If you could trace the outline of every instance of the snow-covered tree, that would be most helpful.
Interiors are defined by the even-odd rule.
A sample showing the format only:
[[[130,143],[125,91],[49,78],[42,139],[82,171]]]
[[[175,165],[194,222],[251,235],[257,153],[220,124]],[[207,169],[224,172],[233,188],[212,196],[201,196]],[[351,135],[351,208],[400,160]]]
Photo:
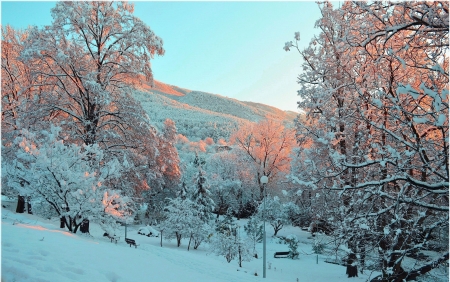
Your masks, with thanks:
[[[254,256],[254,252],[252,251],[251,242],[242,238],[238,232],[237,243],[237,256],[239,267],[242,267],[242,262],[245,261],[250,261]]]
[[[249,241],[243,240],[239,233],[239,228],[232,216],[231,210],[229,209],[223,219],[219,221],[216,225],[216,233],[213,234],[210,240],[210,245],[211,251],[217,255],[224,256],[229,264],[234,258],[238,259],[239,266],[242,267],[242,261],[249,261],[253,255],[251,249],[251,245]]]
[[[196,217],[194,221],[193,221],[190,230],[189,228],[190,234],[189,233],[190,240],[188,246],[188,251],[192,240],[194,250],[198,249],[201,243],[208,240],[212,234],[213,233],[213,229],[210,224],[201,221],[199,217]]]
[[[299,241],[296,235],[290,234],[292,235],[288,235],[285,240],[288,244],[289,249],[289,253],[288,257],[292,259],[297,259],[299,255],[298,248]]]
[[[51,126],[50,131],[42,131],[39,136],[23,129],[20,137],[16,138],[15,144],[18,148],[15,160],[11,160],[7,166],[6,173],[9,185],[15,189],[20,195],[29,196],[36,202],[41,202],[42,209],[38,209],[34,212],[49,216],[45,208],[51,209],[71,232],[76,233],[84,218],[100,223],[105,230],[114,229],[117,221],[124,221],[133,214],[133,204],[129,198],[121,195],[120,191],[108,188],[108,183],[121,176],[121,164],[115,159],[100,165],[104,161],[104,154],[98,145],[87,145],[79,146],[75,144],[68,144],[63,140],[68,137],[61,134],[61,128]]]
[[[237,225],[234,218],[233,218],[231,209],[228,209],[226,214],[225,214],[223,218],[216,223],[215,231],[218,233],[222,233],[228,235],[226,236],[231,236],[231,235],[235,236],[237,231],[238,226]]]
[[[339,9],[333,9],[331,3],[323,3],[320,7],[323,18],[316,23],[321,32],[301,54],[305,71],[299,76],[301,107],[306,113],[306,118],[297,122],[297,135],[299,144],[303,144],[304,165],[297,175],[298,183],[313,190],[323,204],[319,206],[325,219],[335,226],[334,236],[348,246],[352,258],[360,257],[360,265],[364,265],[366,251],[374,249],[378,251],[383,281],[396,281],[413,280],[448,259],[448,247],[440,248],[434,260],[427,262],[418,262],[413,268],[402,263],[409,253],[427,249],[429,244],[437,244],[433,236],[448,228],[448,70],[448,2],[347,2]],[[299,46],[289,41],[284,49]]]
[[[177,129],[174,122],[170,119],[165,119],[164,125],[161,136],[159,138],[157,163],[163,177],[164,181],[163,186],[166,188],[172,186],[177,187],[180,179],[181,173],[179,167],[179,159],[178,152],[175,146],[176,139]]]
[[[212,252],[216,254],[216,255],[223,256],[225,257],[228,263],[229,263],[235,258],[236,254],[236,237],[228,234],[220,233],[215,233],[211,238],[210,245]]]
[[[188,199],[175,198],[170,200],[169,204],[164,208],[165,214],[165,220],[159,224],[160,226],[160,230],[164,230],[165,237],[168,239],[176,238],[178,248],[181,244],[181,239],[183,235],[187,236],[189,232],[188,230],[188,221],[192,219],[194,215],[194,203]]]
[[[247,167],[238,166],[240,162],[244,161],[239,154],[236,154],[235,149],[231,151],[219,152],[211,155],[211,157],[207,159],[206,165],[208,169],[209,181],[211,185],[211,196],[216,206],[217,215],[222,214],[230,208],[237,217],[238,219],[243,215],[248,215],[245,210],[249,205],[255,201],[257,196],[254,196],[255,185],[253,179],[253,171]]]
[[[147,80],[152,81],[150,59],[156,54],[162,55],[164,52],[161,39],[155,35],[151,29],[133,14],[134,5],[124,2],[58,2],[51,12],[53,19],[52,24],[41,29],[35,28],[31,29],[21,57],[26,61],[39,60],[41,67],[39,74],[55,86],[51,92],[41,94],[49,111],[55,111],[66,117],[66,127],[73,130],[76,139],[82,140],[86,145],[101,144],[103,148],[108,150],[124,147],[134,147],[129,143],[139,141],[131,136],[133,126],[139,127],[139,123],[145,121],[145,114],[128,94],[129,84],[140,80],[143,75]]]
[[[198,166],[198,172],[195,177],[195,181],[192,190],[192,199],[198,206],[200,214],[199,215],[204,222],[209,222],[212,218],[212,212],[214,208],[214,202],[211,197],[210,187],[207,178],[206,173],[201,166]]]
[[[300,209],[297,205],[292,202],[289,201],[289,202],[283,204],[283,208],[290,223],[298,226],[300,222],[300,218],[302,214],[302,213]]]
[[[325,246],[324,241],[323,243],[323,238],[320,237],[322,236],[315,236],[312,245],[312,249],[315,254],[322,254],[324,250]]]
[[[133,15],[133,5],[125,2],[58,2],[51,12],[53,20],[51,25],[40,28],[34,27],[29,29],[27,37],[23,44],[20,59],[24,64],[31,66],[31,73],[34,83],[32,88],[38,98],[40,120],[48,118],[69,134],[68,142],[87,145],[98,144],[104,151],[107,158],[126,158],[128,163],[128,171],[115,185],[129,195],[134,192],[138,194],[149,187],[148,183],[155,179],[160,179],[161,163],[155,162],[158,155],[157,143],[164,143],[158,135],[141,106],[129,95],[133,90],[132,85],[137,85],[143,81],[152,82],[150,62],[154,55],[163,55],[162,41],[147,25]]]
[[[188,189],[184,181],[180,184],[180,189],[178,193],[177,192],[177,197],[179,197],[183,200],[185,200],[188,196]]]
[[[178,155],[178,152],[175,146],[177,129],[174,122],[170,119],[166,119],[163,125],[162,131],[153,142],[156,146],[158,153],[153,167],[149,166],[150,171],[156,170],[155,174],[146,178],[148,185],[148,189],[143,189],[142,196],[144,202],[148,204],[148,209],[147,214],[148,218],[154,221],[159,222],[162,218],[163,209],[168,203],[168,198],[175,198],[181,177],[180,164],[180,159]]]
[[[293,132],[291,129],[287,128],[280,122],[268,119],[264,119],[256,124],[252,124],[244,125],[230,137],[231,141],[247,154],[247,160],[254,165],[256,180],[260,188],[260,199],[263,198],[264,185],[260,181],[261,176],[266,176],[273,179],[282,172],[288,172],[291,159],[290,155],[292,148],[295,144]]]
[[[39,103],[39,93],[45,89],[50,88],[40,78],[32,75],[32,70],[37,66],[35,60],[26,64],[21,60],[20,55],[24,47],[24,43],[28,36],[28,30],[18,30],[8,25],[1,27],[1,71],[2,75],[1,84],[1,101],[2,107],[1,130],[2,150],[1,148],[2,166],[5,164],[5,160],[13,160],[16,149],[13,145],[15,138],[20,135],[21,128],[39,128],[44,119],[40,120],[36,119],[36,114]],[[8,186],[6,178],[2,176],[2,193],[11,196],[17,196],[15,191]],[[20,201],[25,199],[21,196],[19,196]],[[39,87],[33,87],[38,83]]]
[[[165,220],[159,224],[159,229],[164,231],[165,236],[167,239],[176,238],[178,247],[180,246],[182,237],[189,238],[188,251],[193,240],[194,249],[197,249],[204,240],[206,240],[211,232],[208,223],[203,220],[201,216],[202,214],[199,206],[188,198],[184,199],[177,197],[178,198],[171,199],[165,209]]]
[[[284,204],[280,201],[279,197],[276,196],[272,198],[271,197],[267,197],[264,209],[264,201],[259,205],[257,213],[257,217],[261,220],[265,220],[267,222],[273,227],[274,231],[274,236],[278,235],[277,234],[285,225],[290,223],[290,221]]]
[[[32,86],[37,81],[33,81],[30,68],[27,64],[20,60],[20,53],[24,47],[24,42],[29,34],[26,31],[16,30],[9,25],[1,27],[2,38],[1,63],[2,77],[1,84],[2,106],[2,141],[6,138],[10,142],[12,142],[17,133],[25,124],[26,120],[24,116],[29,109],[30,105],[34,98]],[[14,137],[8,137],[11,133]],[[15,136],[13,132],[16,132]]]
[[[253,245],[253,253],[256,254],[256,243],[261,243],[263,239],[264,232],[263,230],[263,226],[260,219],[258,217],[252,216],[248,221],[244,227],[244,229],[246,233],[248,238],[249,238]]]

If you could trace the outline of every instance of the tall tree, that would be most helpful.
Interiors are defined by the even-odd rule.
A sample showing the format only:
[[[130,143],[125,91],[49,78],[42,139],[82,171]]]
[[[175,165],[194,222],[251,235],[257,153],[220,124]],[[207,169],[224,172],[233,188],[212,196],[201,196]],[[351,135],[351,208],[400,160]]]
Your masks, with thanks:
[[[26,64],[32,64],[33,86],[38,87],[41,80],[52,87],[40,90],[38,94],[40,119],[47,119],[63,128],[65,132],[70,132],[68,142],[89,145],[97,144],[104,150],[106,159],[120,158],[128,172],[111,184],[129,195],[148,188],[148,182],[159,177],[159,164],[155,161],[158,154],[157,145],[161,140],[141,106],[131,97],[132,85],[140,83],[143,79],[152,83],[152,74],[149,61],[156,55],[163,55],[162,40],[145,24],[133,14],[134,5],[124,2],[58,2],[51,12],[53,20],[51,25],[40,28],[34,27],[29,30],[20,58]]]
[[[423,250],[428,244],[437,242],[432,237],[448,229],[448,78],[448,31],[448,2],[375,2],[370,4],[362,2],[346,2],[342,8],[334,10],[328,2],[321,7],[323,18],[317,23],[323,31],[302,54],[305,71],[300,77],[302,103],[298,104],[310,115],[298,127],[298,137],[308,145],[300,155],[313,164],[299,175],[299,183],[315,189],[322,188],[320,194],[337,200],[333,206],[328,205],[327,216],[334,219],[335,234],[339,240],[353,245],[353,252],[359,252],[360,264],[364,265],[365,250],[374,249],[379,251],[383,281],[395,281],[412,280],[436,267],[439,263],[448,259],[448,246],[442,246],[437,259],[417,265],[413,268],[406,268],[402,263],[408,253]],[[323,92],[345,98],[345,105],[337,110],[324,106],[329,102],[323,98]],[[323,38],[330,39],[329,32],[342,29],[346,31],[336,35],[331,53],[326,51]],[[331,70],[319,68],[321,61],[329,59],[336,63],[330,65]],[[347,113],[344,131],[340,130],[341,113]],[[339,84],[326,84],[333,72],[341,76],[333,76]],[[320,58],[314,55],[324,51],[330,57]],[[285,46],[286,50],[296,45],[289,41]]]
[[[294,132],[290,129],[284,127],[282,123],[270,119],[266,119],[254,124],[248,124],[243,126],[229,138],[230,140],[245,152],[250,162],[253,163],[258,184],[260,188],[260,197],[263,198],[263,193],[264,187],[260,180],[263,175],[275,179],[278,174],[289,171],[291,150],[295,143],[294,138]]]
[[[211,196],[210,186],[208,182],[207,176],[205,171],[203,170],[201,164],[198,167],[198,172],[195,177],[195,181],[192,190],[192,201],[198,205],[199,211],[199,215],[202,221],[208,223],[211,218],[212,220],[212,212],[214,209],[215,204]]]
[[[52,25],[39,29],[35,27],[30,31],[22,56],[26,62],[37,59],[41,67],[36,73],[55,84],[51,92],[42,93],[48,112],[62,112],[65,122],[64,127],[73,131],[73,139],[78,140],[87,145],[100,144],[105,150],[115,150],[127,147],[137,148],[136,142],[143,141],[139,136],[149,132],[144,112],[129,95],[129,84],[140,80],[143,75],[147,81],[152,81],[152,74],[149,61],[155,54],[163,55],[162,40],[154,34],[151,29],[133,14],[133,5],[125,2],[58,2],[51,12],[53,19]]]

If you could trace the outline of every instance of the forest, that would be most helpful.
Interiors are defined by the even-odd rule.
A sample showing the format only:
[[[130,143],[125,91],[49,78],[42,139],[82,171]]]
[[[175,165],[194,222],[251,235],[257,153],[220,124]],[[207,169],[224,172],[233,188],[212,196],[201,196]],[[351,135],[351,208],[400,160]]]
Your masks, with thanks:
[[[189,238],[189,247],[196,249],[205,241],[229,262],[236,257],[240,263],[255,256],[255,244],[261,242],[261,221],[268,222],[275,236],[285,226],[309,227],[309,231],[326,233],[328,246],[346,262],[349,277],[367,269],[381,272],[376,281],[412,281],[440,266],[448,267],[449,251],[449,138],[448,134],[449,54],[449,26],[448,1],[370,2],[347,1],[336,7],[329,2],[318,2],[322,17],[316,23],[318,33],[304,50],[299,48],[300,33],[295,31],[293,40],[285,43],[284,51],[296,50],[302,70],[298,75],[298,106],[300,113],[291,124],[268,116],[258,121],[223,122],[220,118],[202,121],[209,126],[208,130],[175,123],[170,117],[181,113],[169,113],[165,120],[153,121],[151,112],[164,109],[145,107],[136,97],[142,97],[142,84],[153,84],[151,59],[165,54],[163,41],[141,20],[133,15],[134,5],[124,2],[57,2],[51,13],[52,25],[21,30],[2,25],[1,67],[2,120],[1,124],[2,194],[17,199],[17,213],[28,212],[47,218],[59,218],[61,227],[73,233],[89,233],[89,222],[100,224],[106,233],[114,234],[114,230],[125,224],[150,224],[168,239],[175,239],[179,247],[182,238]],[[245,231],[250,241],[237,240],[234,219],[249,219]],[[191,114],[201,128],[202,122],[195,113],[186,111],[181,116],[188,121]],[[196,91],[188,99],[209,99],[221,111],[227,112],[207,95],[196,98]],[[406,259],[427,253],[426,259],[418,259],[412,266]],[[283,238],[295,247],[296,238]],[[292,250],[289,257],[299,256]],[[264,176],[270,180],[263,184]]]

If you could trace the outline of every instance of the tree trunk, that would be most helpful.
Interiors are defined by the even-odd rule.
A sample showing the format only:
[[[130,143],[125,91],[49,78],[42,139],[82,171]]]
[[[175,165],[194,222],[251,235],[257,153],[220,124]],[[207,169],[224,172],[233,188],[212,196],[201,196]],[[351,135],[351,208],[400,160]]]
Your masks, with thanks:
[[[348,278],[354,277],[358,277],[358,273],[357,266],[354,266],[352,265],[355,260],[356,262],[356,258],[357,259],[355,254],[354,253],[350,253],[347,260],[347,268],[346,273],[348,276]]]
[[[192,236],[191,234],[188,245],[188,249],[187,249],[189,252],[191,242],[192,240]]]
[[[239,263],[239,267],[242,267],[242,259],[243,261],[242,256],[242,252],[241,247],[239,244],[238,252],[239,256],[238,259]]]
[[[87,219],[85,219],[81,222],[80,227],[80,231],[83,233],[89,233],[89,220]]]
[[[274,236],[276,236],[279,230],[280,231],[281,230],[283,226],[281,225],[277,225],[275,226],[274,227]]]
[[[178,248],[181,244],[181,234],[180,234],[177,232],[176,231],[177,246]]]
[[[60,217],[60,228],[65,228],[65,218],[64,217]]]
[[[22,196],[18,195],[18,200],[16,209],[16,213],[23,213],[25,209],[25,200],[24,196]]]
[[[202,241],[200,240],[198,240],[194,239],[194,250],[198,249],[198,248],[200,245]]]
[[[27,210],[28,214],[32,214],[31,198],[32,197],[27,197]]]
[[[364,242],[360,241],[359,244],[360,261],[360,273],[363,274],[363,272],[365,264],[365,246]]]

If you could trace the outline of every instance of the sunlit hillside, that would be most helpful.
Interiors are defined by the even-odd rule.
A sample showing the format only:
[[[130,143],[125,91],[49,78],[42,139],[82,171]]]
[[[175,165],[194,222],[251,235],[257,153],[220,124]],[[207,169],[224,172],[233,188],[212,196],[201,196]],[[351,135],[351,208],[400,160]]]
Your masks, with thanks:
[[[211,137],[216,140],[220,138],[228,139],[231,133],[243,124],[250,122],[257,122],[266,117],[277,120],[283,121],[288,125],[292,123],[297,114],[289,111],[283,111],[274,107],[258,103],[249,102],[245,102],[215,94],[198,91],[193,91],[155,81],[153,87],[143,83],[133,95],[141,104],[154,124],[159,127],[166,118],[174,120],[180,133],[191,139]]]

